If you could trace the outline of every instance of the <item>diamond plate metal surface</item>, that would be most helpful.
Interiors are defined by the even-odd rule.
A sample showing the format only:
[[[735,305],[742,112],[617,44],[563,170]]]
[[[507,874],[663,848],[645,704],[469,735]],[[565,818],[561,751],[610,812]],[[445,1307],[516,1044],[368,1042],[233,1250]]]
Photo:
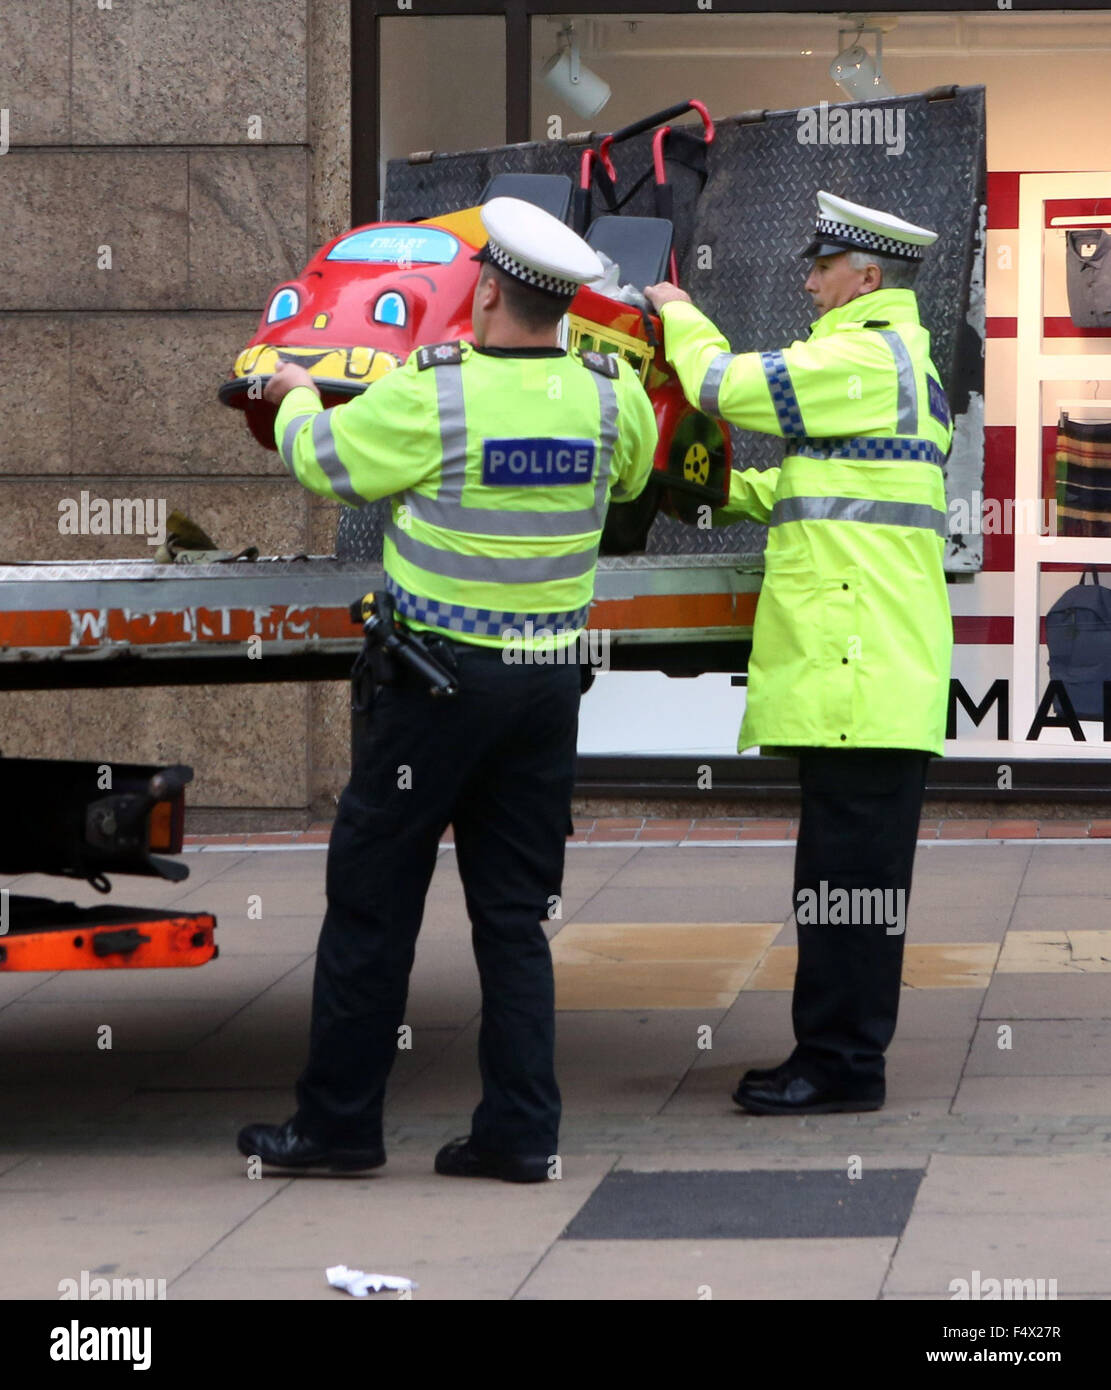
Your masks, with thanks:
[[[799,111],[765,112],[762,120],[732,117],[717,122],[717,137],[707,154],[707,178],[699,198],[699,177],[677,160],[670,160],[677,245],[682,283],[722,331],[735,351],[770,350],[806,336],[812,314],[799,255],[814,226],[816,190],[825,189],[940,231],[916,283],[922,319],[931,332],[933,358],[943,378],[956,424],[954,450],[945,471],[950,497],[967,496],[982,484],[983,302],[984,88],[967,86],[939,99],[922,94],[862,105],[903,113],[905,148],[891,155],[885,145],[802,144]],[[582,146],[554,141],[436,156],[427,162],[389,161],[384,216],[405,221],[477,203],[489,178],[502,171],[577,174]],[[646,552],[657,555],[754,553],[762,549],[767,531],[755,522],[704,530],[660,516],[652,527]],[[381,552],[383,504],[342,515],[337,536],[337,556],[376,560]],[[652,163],[650,132],[614,148],[619,197],[625,197]],[[778,438],[733,430],[734,466],[765,468],[779,463],[784,447]],[[975,538],[960,538],[949,546],[948,568],[973,571],[981,564]],[[629,213],[654,213],[651,178],[625,204]],[[605,210],[596,196],[594,213]]]

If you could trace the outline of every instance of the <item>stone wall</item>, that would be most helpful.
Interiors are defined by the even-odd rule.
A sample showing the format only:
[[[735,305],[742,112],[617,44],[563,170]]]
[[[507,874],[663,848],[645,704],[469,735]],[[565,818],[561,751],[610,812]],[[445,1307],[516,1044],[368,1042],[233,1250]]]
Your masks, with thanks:
[[[0,159],[0,414],[0,558],[5,561],[150,556],[145,536],[61,536],[58,502],[80,496],[163,498],[198,521],[221,547],[257,544],[264,553],[331,552],[337,511],[291,483],[277,457],[252,441],[239,415],[220,405],[215,394],[274,284],[298,272],[314,247],[349,225],[350,62],[348,0],[75,0],[43,6],[39,0],[3,0],[0,10],[0,101],[9,147]],[[348,744],[345,691],[341,683],[0,695],[0,749],[6,755],[188,762],[195,767],[193,806],[268,810],[283,822],[326,809],[343,782]]]

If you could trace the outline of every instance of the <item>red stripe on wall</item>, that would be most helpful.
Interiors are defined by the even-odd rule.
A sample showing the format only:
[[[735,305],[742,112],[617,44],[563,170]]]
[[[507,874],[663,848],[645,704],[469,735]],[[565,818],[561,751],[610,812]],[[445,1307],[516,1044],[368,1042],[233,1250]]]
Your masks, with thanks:
[[[956,616],[953,618],[954,638],[957,645],[1011,645],[1013,641],[1013,618],[1002,616]]]
[[[1013,498],[1015,474],[1015,426],[984,426],[984,471],[983,494],[985,498]],[[1014,547],[1013,536],[1000,534],[984,534],[984,570],[994,572],[1014,570]]]
[[[1096,198],[1088,197],[1083,198],[1046,200],[1044,204],[1045,227],[1050,228],[1053,217],[1076,217],[1107,218],[1111,217],[1111,197]]]
[[[1087,328],[1078,326],[1068,317],[1047,317],[1044,321],[1043,332],[1045,337],[1072,338],[1106,338],[1111,337],[1111,327],[1105,328]]]
[[[1019,214],[1019,180],[1023,171],[989,171],[987,177],[987,225],[990,230],[1018,228]]]
[[[1067,338],[1074,339],[1111,337],[1111,328],[1086,328],[1077,326],[1069,317],[1054,317],[1045,317],[1043,324],[1043,336],[1047,338]],[[1017,335],[1017,317],[987,317],[986,322],[986,337],[993,339],[1014,339]]]

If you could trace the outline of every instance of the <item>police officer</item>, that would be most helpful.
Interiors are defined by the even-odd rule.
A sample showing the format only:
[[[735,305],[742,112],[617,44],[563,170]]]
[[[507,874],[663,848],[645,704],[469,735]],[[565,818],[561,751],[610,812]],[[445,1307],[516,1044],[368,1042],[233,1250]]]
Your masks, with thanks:
[[[275,426],[281,456],[296,479],[315,493],[353,505],[389,496],[392,510],[384,541],[385,583],[407,628],[451,655],[460,693],[438,699],[415,676],[381,688],[339,807],[326,860],[327,907],[317,953],[308,1062],[297,1086],[298,1112],[283,1125],[252,1124],[239,1133],[239,1151],[287,1169],[363,1169],[382,1165],[382,1098],[404,1020],[410,967],[440,838],[451,823],[483,995],[478,1054],[483,1092],[468,1136],[440,1149],[436,1172],[526,1182],[549,1177],[557,1147],[561,1100],[554,1072],[554,990],[550,952],[542,923],[560,892],[573,781],[580,685],[578,645],[592,597],[599,538],[610,498],[637,497],[650,476],[657,435],[653,409],[633,369],[613,356],[561,349],[559,326],[579,285],[600,276],[603,267],[588,245],[557,219],[520,199],[495,198],[481,209],[488,236],[472,306],[474,341],[425,346],[353,401],[325,410],[306,371],[287,364],[274,373],[265,395],[281,403]]]
[[[928,758],[943,751],[952,637],[942,560],[948,521],[942,467],[953,437],[950,414],[911,285],[935,232],[821,191],[815,236],[802,254],[812,262],[805,286],[819,315],[807,338],[779,351],[732,353],[716,328],[671,284],[647,290],[664,324],[666,350],[692,403],[745,429],[784,436],[786,449],[781,468],[734,470],[728,502],[715,519],[753,518],[769,525],[764,578],[755,624],[746,709],[738,745],[798,756],[802,798],[793,885],[799,956],[793,996],[794,1052],[779,1068],[746,1072],[733,1099],[752,1113],[794,1114],[877,1109],[885,1100],[884,1052],[894,1033],[899,997],[905,916]]]

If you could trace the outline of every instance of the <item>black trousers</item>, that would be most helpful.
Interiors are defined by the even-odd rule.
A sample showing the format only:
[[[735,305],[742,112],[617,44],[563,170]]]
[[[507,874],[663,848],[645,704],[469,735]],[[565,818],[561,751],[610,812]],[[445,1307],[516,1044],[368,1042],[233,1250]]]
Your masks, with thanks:
[[[555,1154],[561,1101],[554,1073],[554,986],[549,946],[541,922],[561,887],[574,772],[580,687],[579,665],[512,665],[498,653],[454,643],[462,688],[455,698],[436,699],[414,681],[380,690],[332,831],[327,860],[327,906],[316,957],[309,1059],[297,1086],[299,1128],[310,1137],[347,1147],[369,1147],[381,1142],[383,1098],[405,1014],[409,975],[440,836],[451,823],[483,995],[479,1055],[483,1097],[473,1115],[472,1138],[477,1147],[503,1154]]]
[[[913,750],[798,749],[802,802],[795,865],[794,898],[798,935],[798,964],[791,1009],[797,1046],[792,1059],[798,1072],[815,1082],[869,1095],[884,1092],[884,1053],[896,1029],[907,907],[929,754]]]

